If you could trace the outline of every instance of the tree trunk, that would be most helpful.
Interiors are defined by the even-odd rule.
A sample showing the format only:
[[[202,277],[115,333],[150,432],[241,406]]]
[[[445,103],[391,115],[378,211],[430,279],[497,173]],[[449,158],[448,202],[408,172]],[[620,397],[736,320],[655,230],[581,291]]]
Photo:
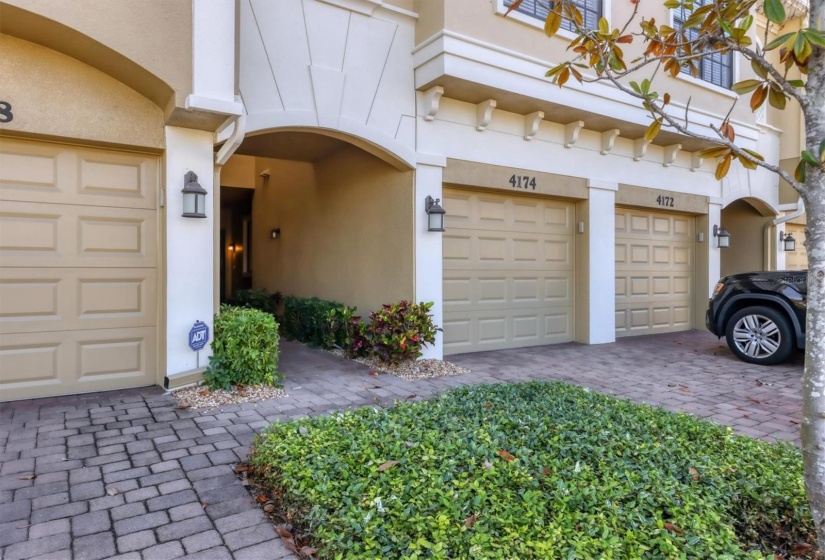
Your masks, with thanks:
[[[805,366],[802,382],[803,404],[803,418],[801,431],[805,472],[805,482],[820,547],[825,550],[825,171],[809,165],[806,182],[802,194],[806,207],[807,222],[806,241],[809,261]],[[806,125],[806,149],[818,158],[820,154],[820,144],[825,138],[825,49],[819,48],[808,60],[808,78],[806,90],[808,103],[804,110]],[[825,28],[825,0],[812,0],[810,4],[810,28],[821,30]]]

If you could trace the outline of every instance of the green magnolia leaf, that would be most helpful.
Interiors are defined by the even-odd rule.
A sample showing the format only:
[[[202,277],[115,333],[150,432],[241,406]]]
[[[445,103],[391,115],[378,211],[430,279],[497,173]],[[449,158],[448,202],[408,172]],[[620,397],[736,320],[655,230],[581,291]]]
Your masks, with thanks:
[[[793,87],[797,88],[801,88],[805,87],[805,83],[803,80],[795,79],[793,80],[788,80],[788,82],[787,83]]]
[[[801,154],[801,159],[813,166],[819,166],[820,163],[814,154],[807,150],[803,150]]]
[[[792,33],[787,33],[776,38],[769,42],[764,48],[765,51],[771,50],[784,45],[793,42],[797,34],[796,32],[790,32]]]
[[[765,15],[771,22],[780,24],[784,22],[786,18],[785,8],[784,7],[781,0],[765,0],[764,5]]]
[[[754,158],[760,161],[764,161],[764,157],[760,154],[754,151],[747,149],[742,148],[744,149],[742,150],[747,153]]]
[[[825,32],[815,29],[809,28],[801,31],[809,42],[820,47],[825,48]]]
[[[758,64],[756,60],[752,59],[751,62],[751,66],[753,70],[758,76],[764,80],[768,80],[768,73],[766,69],[759,64]]]
[[[825,161],[825,138],[820,144],[819,149],[820,154],[820,158],[824,163]]]
[[[812,45],[809,42],[803,33],[798,33],[794,42],[793,50],[795,58],[800,62],[804,63],[813,51]]]
[[[784,110],[786,103],[787,99],[784,93],[773,88],[770,88],[768,97],[770,105],[775,108],[780,110]]]
[[[764,82],[757,80],[749,79],[751,80],[745,80],[737,83],[732,86],[731,90],[740,95],[748,93],[754,90]]]
[[[662,124],[661,120],[657,119],[652,122],[647,129],[644,136],[644,139],[649,142],[653,140],[657,136],[661,129]]]
[[[639,94],[643,93],[642,92],[638,82],[632,80],[629,84],[634,91]]]

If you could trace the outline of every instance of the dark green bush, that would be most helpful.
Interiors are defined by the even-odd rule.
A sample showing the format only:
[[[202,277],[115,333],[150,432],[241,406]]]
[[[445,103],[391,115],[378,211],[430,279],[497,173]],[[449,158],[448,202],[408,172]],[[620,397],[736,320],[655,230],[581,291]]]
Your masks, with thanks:
[[[800,453],[790,445],[775,445],[732,435],[730,429],[684,415],[639,405],[559,383],[532,383],[461,388],[430,401],[399,404],[389,409],[369,408],[272,426],[255,443],[251,458],[253,473],[270,488],[298,529],[310,533],[320,558],[563,559],[729,559],[789,557],[788,550],[798,542],[814,543],[813,525],[805,497]]]
[[[264,289],[260,288],[250,289],[237,290],[229,300],[228,305],[239,307],[244,307],[251,308],[274,314],[276,307],[282,298],[281,293],[277,292],[271,294]]]
[[[328,349],[346,340],[349,318],[353,316],[356,310],[337,302],[318,299],[314,297],[310,298],[304,298],[289,296],[284,299],[284,312],[282,322],[283,333],[286,337],[315,346]]]
[[[433,324],[432,317],[429,312],[434,303],[412,304],[406,301],[402,301],[396,304],[386,304],[379,310],[370,314],[370,321],[366,329],[366,336],[370,346],[369,351],[379,357],[382,361],[395,364],[408,360],[415,360],[422,355],[421,349],[425,343],[433,344],[438,328]]]
[[[214,389],[221,388],[228,390],[233,386],[263,384],[274,385],[283,378],[277,371],[279,334],[278,327],[273,315],[256,309],[223,305],[214,322],[214,338],[212,344],[213,354],[204,377],[207,385]]]

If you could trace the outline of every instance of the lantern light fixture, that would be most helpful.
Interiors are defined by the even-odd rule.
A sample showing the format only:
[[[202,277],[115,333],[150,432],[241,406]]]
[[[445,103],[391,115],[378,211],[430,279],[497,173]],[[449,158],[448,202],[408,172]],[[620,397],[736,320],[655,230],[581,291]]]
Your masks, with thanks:
[[[717,247],[721,249],[729,248],[730,244],[730,235],[728,231],[722,227],[714,225],[713,230],[713,236],[717,238]]]
[[[197,176],[192,170],[186,173],[184,180],[184,187],[181,192],[183,193],[183,211],[182,216],[189,218],[206,218],[205,209],[207,191],[197,182]]]
[[[425,210],[428,215],[428,231],[433,232],[444,232],[444,217],[446,213],[444,209],[440,205],[440,199],[434,199],[430,196],[427,196],[425,200]]]
[[[795,245],[796,241],[791,233],[784,234],[781,230],[779,233],[780,237],[780,247],[785,251],[795,251],[796,249]]]

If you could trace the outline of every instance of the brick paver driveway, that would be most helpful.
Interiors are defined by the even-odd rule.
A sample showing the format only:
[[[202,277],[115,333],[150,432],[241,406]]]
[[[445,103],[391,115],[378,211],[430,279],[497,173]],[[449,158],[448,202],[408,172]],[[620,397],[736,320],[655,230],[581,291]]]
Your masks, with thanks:
[[[603,346],[564,345],[464,355],[453,360],[474,370],[470,375],[412,382],[386,375],[370,376],[368,368],[294,343],[282,343],[282,368],[290,397],[199,412],[175,409],[175,399],[154,388],[0,404],[0,558],[123,558],[151,560],[180,557],[209,558],[274,559],[291,557],[230,467],[247,456],[254,433],[269,423],[305,415],[320,414],[343,406],[385,403],[396,399],[424,398],[458,385],[540,379],[560,379],[639,401],[695,414],[733,427],[738,432],[756,437],[799,440],[801,357],[789,365],[767,368],[751,366],[735,360],[724,345],[705,332],[635,338]]]

